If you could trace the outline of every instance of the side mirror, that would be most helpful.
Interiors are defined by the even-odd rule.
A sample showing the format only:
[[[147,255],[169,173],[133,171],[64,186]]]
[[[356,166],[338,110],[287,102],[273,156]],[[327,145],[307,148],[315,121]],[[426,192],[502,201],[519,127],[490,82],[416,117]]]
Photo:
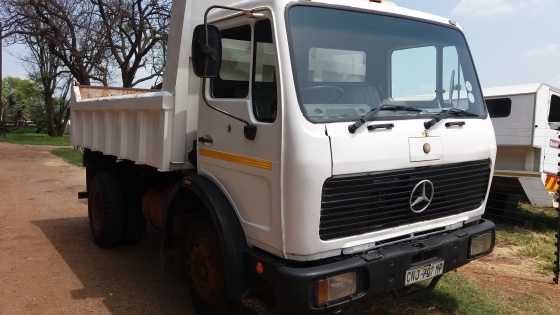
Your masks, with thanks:
[[[214,78],[218,77],[221,68],[222,52],[221,34],[218,28],[212,25],[199,25],[194,29],[192,48],[192,60],[194,73],[201,78]]]

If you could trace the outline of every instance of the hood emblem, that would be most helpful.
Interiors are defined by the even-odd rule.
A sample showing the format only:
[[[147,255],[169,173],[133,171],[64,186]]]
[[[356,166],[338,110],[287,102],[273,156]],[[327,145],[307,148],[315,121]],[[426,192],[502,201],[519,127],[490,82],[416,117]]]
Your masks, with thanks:
[[[431,145],[429,143],[425,143],[423,146],[423,150],[425,154],[429,154],[431,151]]]
[[[410,196],[409,202],[411,211],[418,214],[422,213],[429,207],[433,200],[435,191],[433,183],[429,180],[423,180],[414,187]]]

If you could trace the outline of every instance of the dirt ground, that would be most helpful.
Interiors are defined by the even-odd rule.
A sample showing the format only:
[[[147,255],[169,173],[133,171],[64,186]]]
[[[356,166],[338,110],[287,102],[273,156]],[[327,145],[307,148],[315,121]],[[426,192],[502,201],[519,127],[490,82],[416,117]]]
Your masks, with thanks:
[[[498,247],[495,250],[493,254],[480,260],[463,267],[460,271],[466,278],[470,280],[478,286],[490,290],[501,297],[503,301],[512,303],[516,305],[515,309],[522,310],[522,314],[540,314],[542,310],[550,314],[560,314],[560,286],[553,284],[553,274],[546,275],[539,271],[538,265],[536,261],[531,259],[514,255],[512,247]],[[531,307],[531,304],[538,305],[538,308]]]
[[[86,203],[77,200],[77,192],[84,190],[85,173],[83,169],[70,165],[50,154],[48,147],[25,146],[0,143],[0,314],[191,314],[188,293],[183,280],[162,273],[159,262],[159,239],[157,234],[152,233],[137,246],[108,251],[97,249],[90,240]]]
[[[151,232],[139,245],[110,251],[98,249],[90,240],[86,203],[77,200],[77,192],[84,190],[85,170],[68,164],[49,153],[49,147],[25,146],[0,143],[0,314],[192,314],[187,291],[183,279],[161,271],[159,259],[159,239],[157,234]],[[460,273],[480,286],[503,294],[513,301],[521,301],[528,294],[539,297],[534,303],[545,303],[553,308],[552,313],[560,313],[560,289],[551,284],[551,278],[538,274],[537,268],[531,261],[515,257],[505,249],[498,249],[494,255],[461,269]]]

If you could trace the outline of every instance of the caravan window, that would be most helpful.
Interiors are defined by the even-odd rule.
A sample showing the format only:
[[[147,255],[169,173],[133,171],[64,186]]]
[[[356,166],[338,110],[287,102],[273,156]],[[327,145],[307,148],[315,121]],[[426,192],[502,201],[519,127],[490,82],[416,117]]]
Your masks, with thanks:
[[[511,108],[512,102],[510,98],[500,98],[496,99],[490,99],[486,100],[486,104],[491,117],[492,118],[503,118],[508,117],[511,113]]]
[[[549,122],[560,122],[560,97],[556,96],[557,95],[552,95],[550,105],[549,119],[548,117]]]

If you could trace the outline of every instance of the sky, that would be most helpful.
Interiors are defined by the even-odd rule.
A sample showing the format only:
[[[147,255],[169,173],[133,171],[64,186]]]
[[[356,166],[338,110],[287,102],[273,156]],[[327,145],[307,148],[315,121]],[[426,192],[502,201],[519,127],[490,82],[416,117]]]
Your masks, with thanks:
[[[557,21],[560,10],[560,1],[556,0],[392,0],[399,5],[451,18],[459,23],[465,31],[483,87],[499,86],[503,85],[545,82],[560,87],[560,28]],[[6,47],[3,53],[3,76],[26,76],[26,70],[17,57],[25,54],[25,50],[20,46]]]

